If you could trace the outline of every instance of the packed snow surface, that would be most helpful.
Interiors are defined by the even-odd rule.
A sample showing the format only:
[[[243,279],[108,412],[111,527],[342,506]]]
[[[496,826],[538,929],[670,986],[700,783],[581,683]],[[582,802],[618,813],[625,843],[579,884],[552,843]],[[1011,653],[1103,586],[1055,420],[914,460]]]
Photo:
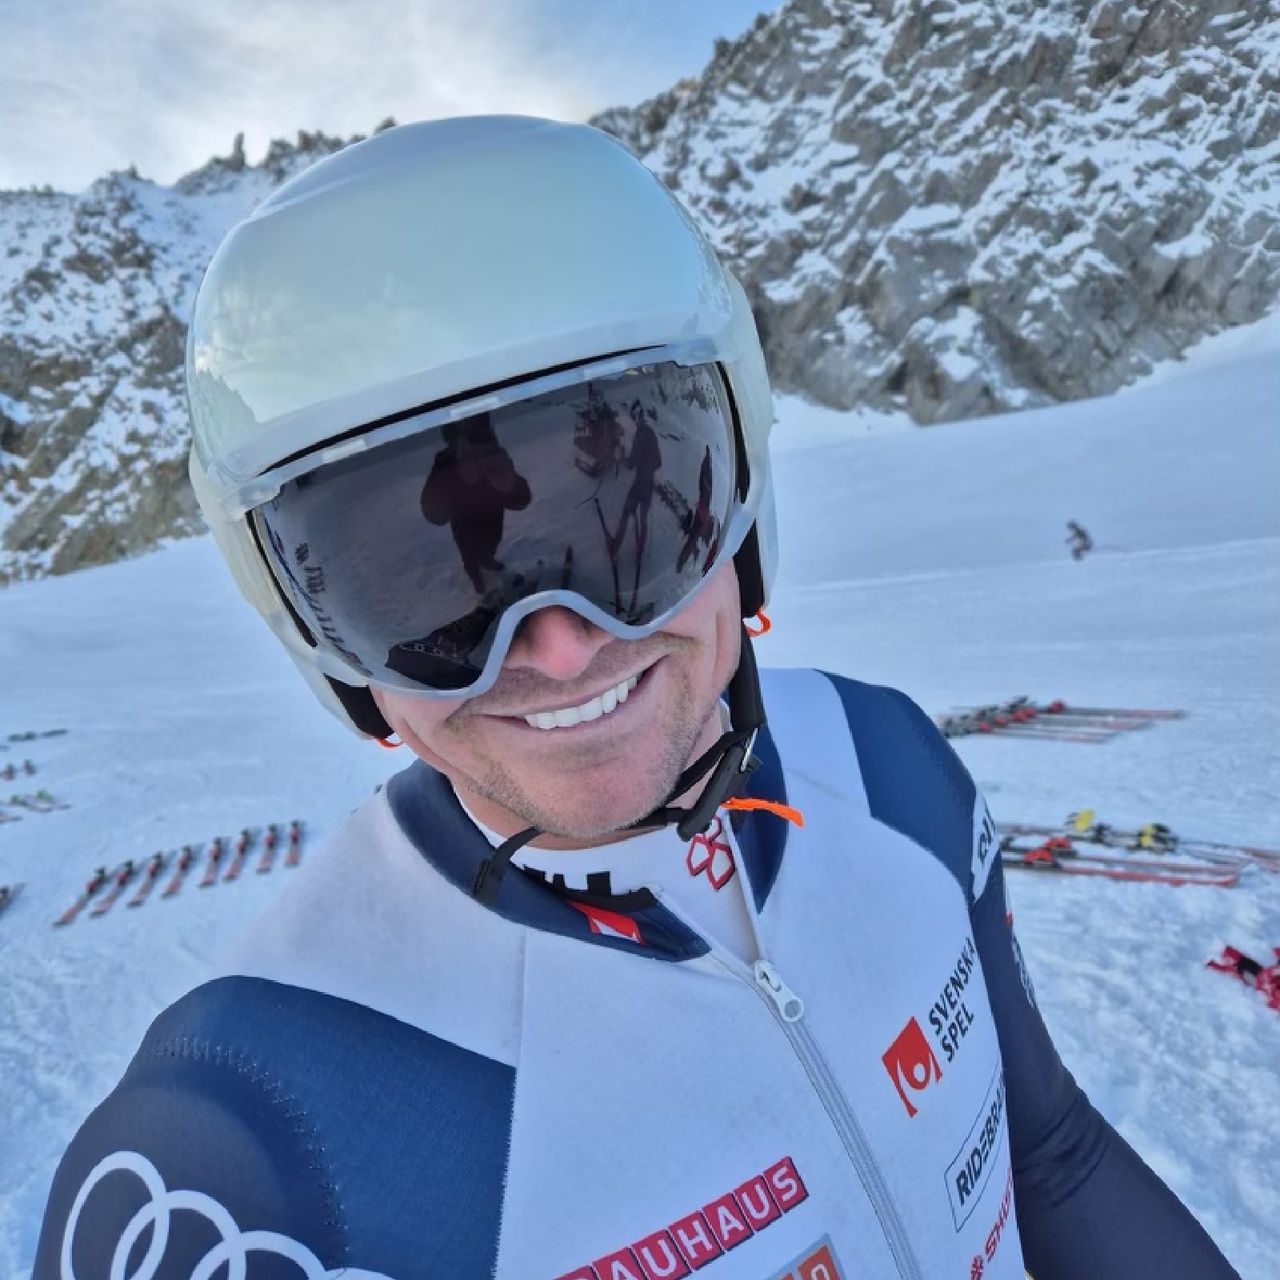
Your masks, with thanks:
[[[1113,398],[927,430],[836,418],[781,400],[775,464],[783,557],[770,634],[757,644],[764,664],[819,666],[904,688],[931,712],[1023,694],[1095,704],[1186,709],[1188,717],[1097,744],[964,738],[957,746],[1001,820],[1055,821],[1084,804],[1117,825],[1162,820],[1187,835],[1280,847],[1280,341],[1267,325]],[[0,1094],[5,1102],[0,1158],[0,1277],[22,1276],[31,1265],[47,1186],[66,1141],[119,1076],[154,1014],[205,976],[239,930],[287,881],[288,869],[201,889],[190,878],[178,896],[50,928],[95,866],[298,817],[306,823],[303,859],[405,756],[356,739],[315,705],[279,647],[237,596],[209,540],[201,537],[127,563],[8,588],[0,594],[0,734],[65,728],[64,735],[5,745],[0,766],[30,758],[39,772],[2,784],[0,796],[45,787],[70,808],[0,825],[0,881],[26,884],[0,922]],[[1280,1243],[1280,1018],[1244,987],[1203,967],[1225,941],[1261,957],[1280,942],[1280,879],[1257,871],[1229,890],[1010,873],[1012,907],[1043,1012],[1065,1059],[1099,1107],[1200,1218],[1246,1280],[1271,1280]],[[1067,556],[1065,522],[1074,517],[1092,533],[1097,551],[1079,564]]]

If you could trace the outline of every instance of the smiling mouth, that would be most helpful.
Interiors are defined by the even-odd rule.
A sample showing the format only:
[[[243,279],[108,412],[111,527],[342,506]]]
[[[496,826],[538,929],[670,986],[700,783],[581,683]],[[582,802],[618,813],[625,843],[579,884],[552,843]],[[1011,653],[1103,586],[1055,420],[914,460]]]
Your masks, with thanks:
[[[639,682],[639,674],[626,679],[592,699],[572,707],[537,712],[523,717],[530,727],[545,730],[569,727],[607,717],[623,704]]]

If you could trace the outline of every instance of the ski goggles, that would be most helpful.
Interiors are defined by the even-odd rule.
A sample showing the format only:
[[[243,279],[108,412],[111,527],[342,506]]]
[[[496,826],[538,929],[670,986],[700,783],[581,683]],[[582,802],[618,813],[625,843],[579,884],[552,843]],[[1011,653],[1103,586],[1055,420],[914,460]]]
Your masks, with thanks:
[[[396,437],[294,475],[248,516],[282,596],[316,647],[311,659],[322,671],[342,681],[439,696],[481,693],[493,684],[520,621],[539,608],[560,604],[621,639],[636,639],[658,630],[741,545],[752,519],[740,497],[735,412],[718,365],[662,362],[583,380],[430,425],[397,424]]]

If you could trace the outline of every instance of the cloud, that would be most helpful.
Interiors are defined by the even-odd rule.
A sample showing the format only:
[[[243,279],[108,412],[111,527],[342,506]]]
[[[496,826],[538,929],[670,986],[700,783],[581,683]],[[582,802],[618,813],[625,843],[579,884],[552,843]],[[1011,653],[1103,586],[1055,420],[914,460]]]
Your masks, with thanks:
[[[0,188],[47,182],[60,189],[78,189],[106,171],[133,163],[147,176],[167,183],[230,147],[233,136],[243,130],[251,159],[262,154],[271,138],[314,129],[344,136],[369,131],[388,114],[400,119],[506,111],[574,118],[655,92],[703,64],[715,33],[737,34],[759,6],[748,0],[646,0],[495,0],[464,6],[445,0],[219,0],[0,0],[0,42],[11,52],[0,72],[0,96],[9,118],[0,145]]]

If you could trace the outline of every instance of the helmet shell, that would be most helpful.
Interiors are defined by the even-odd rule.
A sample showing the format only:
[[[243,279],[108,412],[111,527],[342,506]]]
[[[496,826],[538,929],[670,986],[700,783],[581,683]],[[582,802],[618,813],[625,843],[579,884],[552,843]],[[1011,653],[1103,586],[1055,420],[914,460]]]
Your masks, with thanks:
[[[757,512],[744,576],[760,583],[744,612],[763,606],[777,560],[766,446],[773,410],[760,344],[746,297],[686,210],[649,170],[611,136],[588,126],[511,115],[422,122],[389,129],[326,158],[282,185],[227,236],[209,264],[197,296],[188,336],[186,372],[192,428],[191,474],[198,500],[238,584],[289,650],[326,706],[350,724],[352,716],[310,659],[311,647],[282,602],[236,502],[237,492],[281,462],[381,419],[555,369],[645,348],[699,342],[722,367],[737,408],[751,484],[747,500]]]

